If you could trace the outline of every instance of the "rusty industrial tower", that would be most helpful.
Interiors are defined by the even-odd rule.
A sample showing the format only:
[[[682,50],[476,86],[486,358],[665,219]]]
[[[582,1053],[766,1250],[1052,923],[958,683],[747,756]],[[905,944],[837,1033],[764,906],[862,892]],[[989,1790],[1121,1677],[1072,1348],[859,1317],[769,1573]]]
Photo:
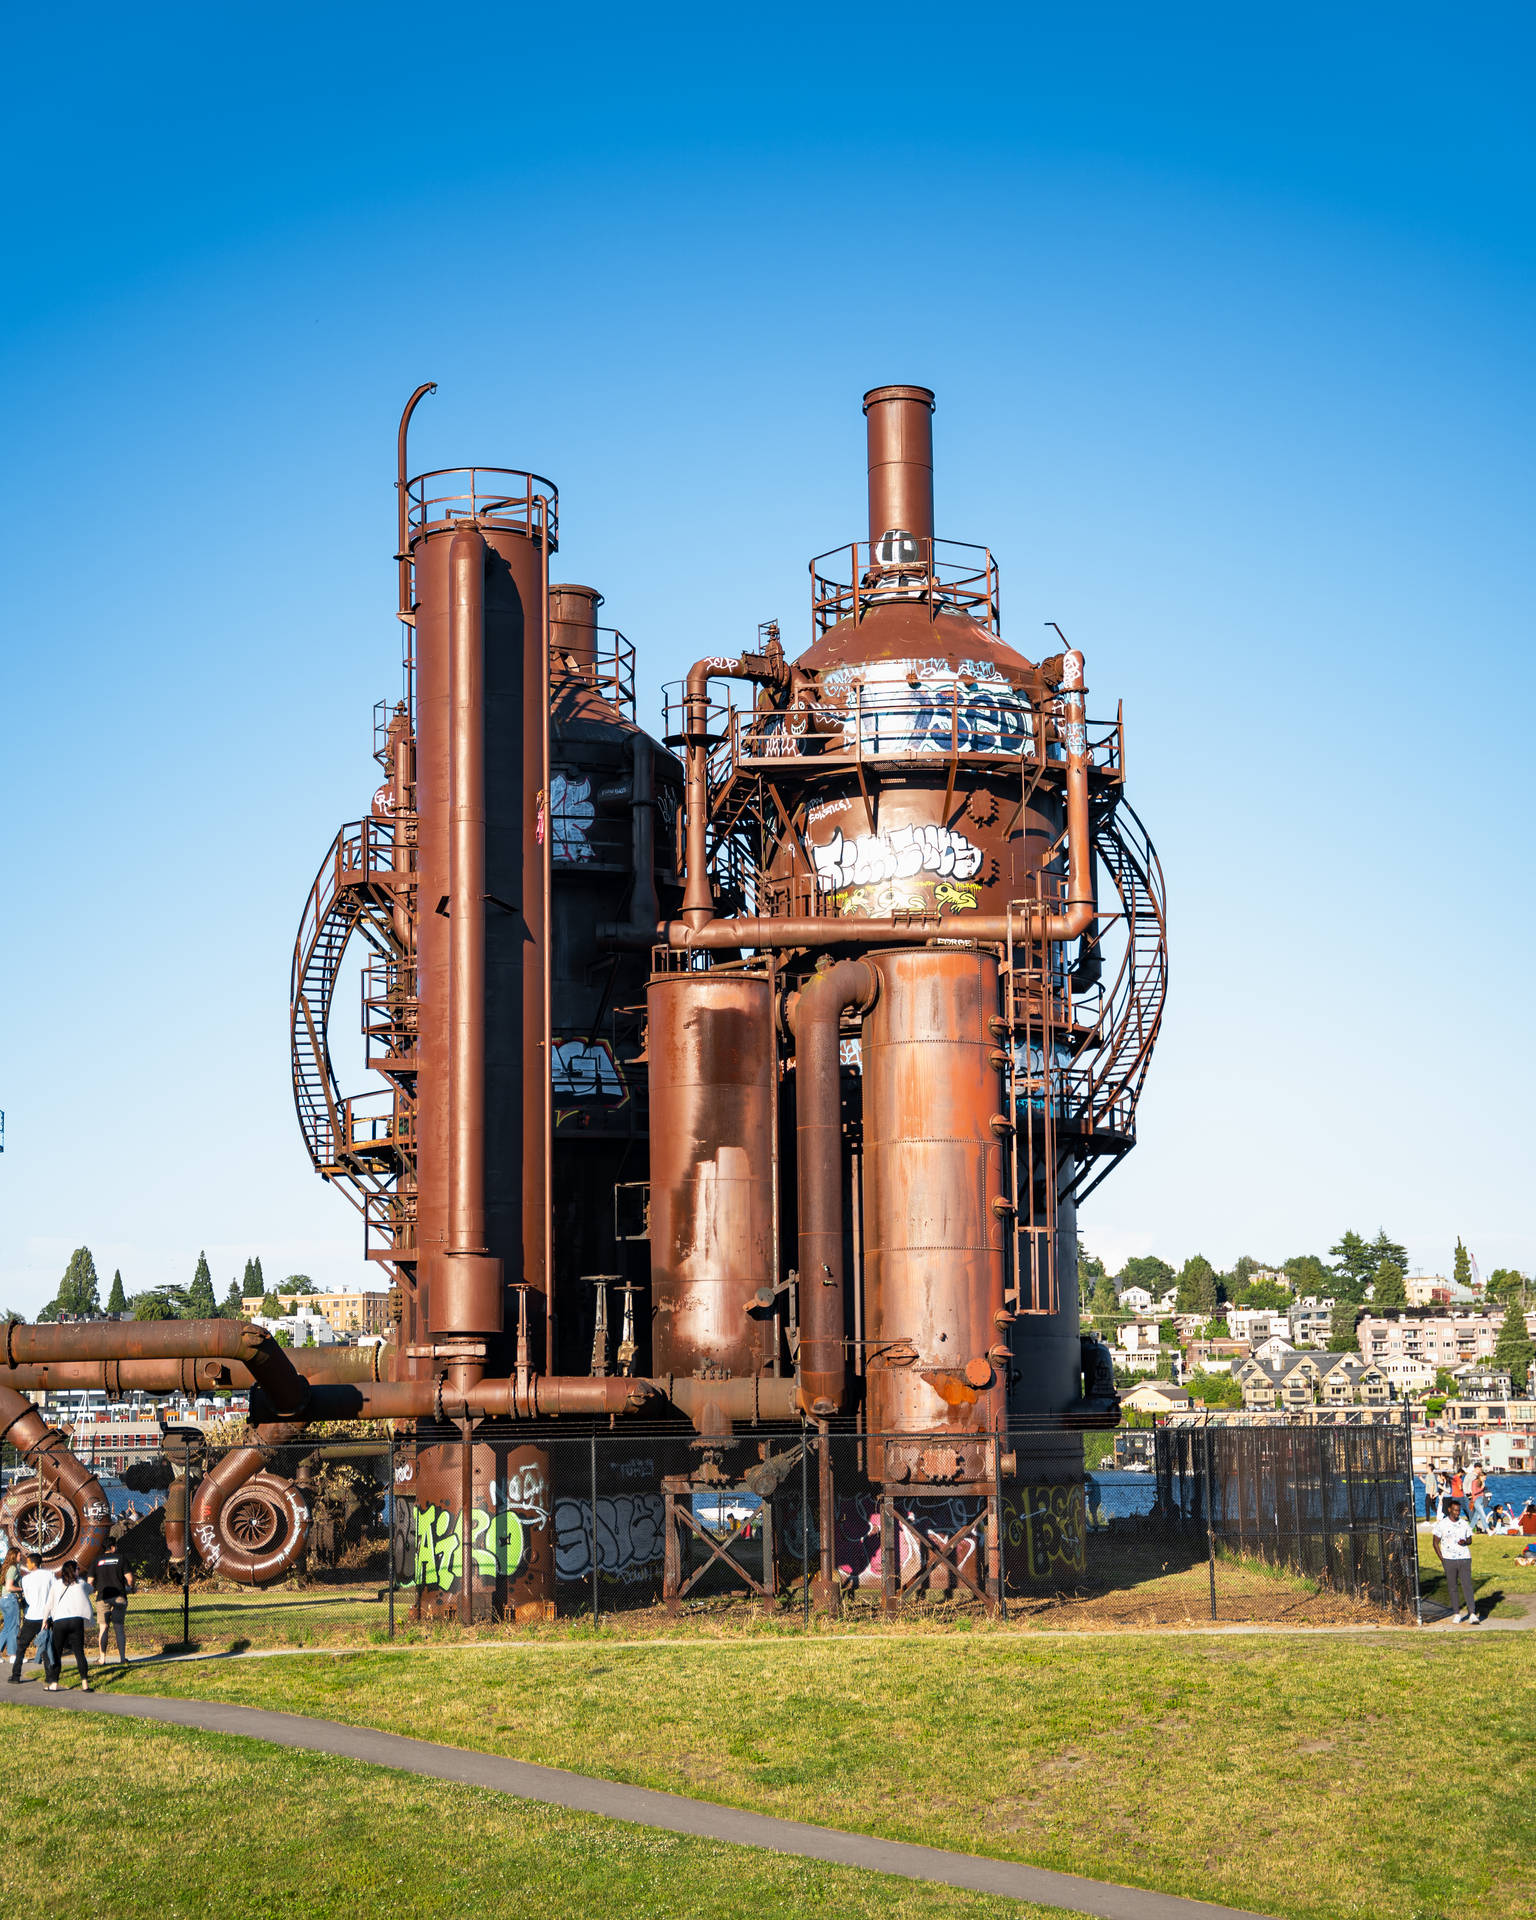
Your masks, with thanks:
[[[222,1322],[9,1329],[0,1405],[14,1442],[41,1449],[41,1472],[6,1504],[49,1508],[53,1557],[94,1553],[101,1493],[14,1390],[28,1385],[253,1386],[252,1441],[205,1476],[183,1520],[200,1557],[238,1579],[265,1580],[294,1564],[308,1519],[302,1489],[270,1472],[274,1451],[318,1419],[388,1418],[400,1439],[399,1495],[418,1528],[463,1538],[462,1577],[421,1590],[421,1610],[533,1618],[556,1604],[550,1528],[517,1520],[550,1513],[556,1422],[676,1436],[665,1485],[669,1538],[697,1485],[750,1485],[768,1503],[806,1435],[849,1435],[888,1541],[932,1498],[968,1500],[995,1598],[1009,1515],[1045,1516],[1063,1571],[1081,1560],[1082,1430],[1117,1420],[1108,1353],[1078,1331],[1077,1207],[1129,1149],[1166,990],[1166,950],[1160,865],[1125,792],[1122,719],[1089,713],[1083,654],[1060,637],[1035,661],[1002,639],[998,574],[989,550],[935,537],[931,392],[893,385],[867,393],[868,534],[811,562],[809,642],[792,658],[773,622],[744,651],[701,659],[668,695],[660,740],[635,721],[633,653],[594,587],[551,582],[560,529],[556,488],[534,473],[486,467],[409,474],[409,401],[398,434],[397,611],[406,639],[403,693],[375,715],[381,781],[365,816],[336,834],[305,905],[293,961],[291,1046],[297,1115],[315,1168],[361,1210],[366,1255],[389,1276],[395,1333],[386,1348],[287,1355],[255,1329]],[[343,1093],[327,1040],[346,952],[364,943],[362,1019],[373,1092]],[[836,1604],[830,1528],[823,1525],[819,1592]],[[885,1601],[901,1598],[890,1554]]]

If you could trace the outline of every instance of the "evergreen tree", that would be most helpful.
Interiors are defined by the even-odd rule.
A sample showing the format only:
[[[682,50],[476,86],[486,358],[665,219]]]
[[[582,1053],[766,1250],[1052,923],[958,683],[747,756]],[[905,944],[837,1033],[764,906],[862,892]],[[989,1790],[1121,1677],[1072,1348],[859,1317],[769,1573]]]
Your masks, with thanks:
[[[1363,1301],[1366,1286],[1380,1260],[1372,1258],[1372,1250],[1358,1233],[1346,1231],[1339,1242],[1329,1249],[1330,1256],[1336,1261],[1332,1291],[1336,1298],[1358,1302]]]
[[[1288,1258],[1283,1264],[1283,1270],[1291,1282],[1294,1293],[1299,1297],[1310,1295],[1315,1298],[1326,1297],[1332,1290],[1334,1277],[1319,1256],[1309,1254]]]
[[[186,1296],[188,1317],[196,1319],[209,1319],[217,1317],[217,1308],[210,1271],[205,1252],[200,1252],[194,1276]]]
[[[1182,1313],[1214,1313],[1219,1303],[1216,1275],[1210,1264],[1203,1256],[1197,1254],[1188,1259],[1178,1277],[1177,1310]]]
[[[57,1319],[66,1314],[83,1319],[100,1317],[102,1311],[99,1300],[99,1283],[93,1257],[89,1248],[80,1246],[72,1254],[54,1301],[43,1317]]]
[[[1400,1266],[1385,1258],[1376,1269],[1373,1285],[1372,1302],[1377,1309],[1388,1308],[1404,1308],[1408,1305],[1403,1272]]]
[[[1494,1270],[1486,1284],[1490,1303],[1501,1303],[1508,1307],[1524,1309],[1529,1295],[1529,1283],[1524,1275],[1517,1270],[1500,1268]]]
[[[1384,1229],[1379,1229],[1377,1237],[1369,1249],[1372,1276],[1383,1260],[1396,1265],[1405,1275],[1409,1264],[1407,1250],[1402,1244],[1391,1240]]]
[[[1115,1281],[1106,1273],[1101,1272],[1095,1281],[1092,1297],[1092,1308],[1096,1320],[1109,1320],[1119,1313],[1119,1304]]]
[[[127,1310],[127,1301],[121,1277],[120,1270],[115,1270],[106,1310],[110,1314],[124,1314]]]
[[[1493,1354],[1495,1367],[1510,1372],[1513,1390],[1520,1393],[1526,1385],[1533,1358],[1533,1345],[1523,1313],[1512,1307],[1506,1311]]]
[[[259,1255],[252,1259],[252,1297],[259,1297],[264,1296],[266,1290],[261,1260]]]
[[[1327,1350],[1331,1352],[1352,1352],[1357,1350],[1358,1342],[1356,1333],[1357,1303],[1340,1298],[1334,1307],[1331,1319]]]
[[[277,1318],[282,1316],[284,1310],[282,1302],[274,1291],[264,1295],[261,1309],[262,1317],[267,1318]]]
[[[253,1260],[248,1257],[239,1290],[243,1298],[260,1297],[264,1289],[256,1282]]]
[[[128,1302],[134,1321],[161,1321],[178,1317],[168,1299],[169,1289],[156,1289],[132,1296]]]
[[[1471,1284],[1471,1268],[1470,1255],[1458,1235],[1453,1262],[1453,1280],[1456,1285],[1469,1288]]]
[[[243,1298],[242,1283],[232,1280],[225,1297],[218,1309],[218,1317],[238,1321],[242,1316],[242,1302]]]

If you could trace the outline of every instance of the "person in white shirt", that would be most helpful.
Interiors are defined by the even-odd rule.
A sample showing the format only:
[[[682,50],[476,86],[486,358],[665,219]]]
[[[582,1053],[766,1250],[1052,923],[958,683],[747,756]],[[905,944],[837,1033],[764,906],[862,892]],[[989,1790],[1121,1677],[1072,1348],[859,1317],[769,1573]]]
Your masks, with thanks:
[[[1471,1542],[1473,1531],[1471,1523],[1463,1517],[1461,1502],[1453,1497],[1444,1503],[1444,1515],[1431,1530],[1432,1543],[1445,1571],[1449,1600],[1457,1609],[1453,1616],[1454,1624],[1466,1618],[1470,1624],[1479,1624],[1479,1617],[1475,1610],[1471,1568]],[[1458,1587],[1465,1598],[1464,1610],[1458,1598]]]
[[[26,1555],[27,1572],[22,1576],[21,1584],[25,1610],[13,1663],[8,1678],[9,1683],[19,1683],[23,1661],[32,1641],[44,1632],[48,1605],[56,1580],[54,1574],[42,1568],[39,1556],[33,1552]]]
[[[82,1691],[91,1691],[85,1645],[85,1627],[94,1620],[94,1605],[89,1583],[82,1578],[76,1560],[64,1561],[46,1604],[46,1616],[53,1629],[51,1668],[46,1669],[47,1690],[57,1690],[64,1653],[73,1650]]]

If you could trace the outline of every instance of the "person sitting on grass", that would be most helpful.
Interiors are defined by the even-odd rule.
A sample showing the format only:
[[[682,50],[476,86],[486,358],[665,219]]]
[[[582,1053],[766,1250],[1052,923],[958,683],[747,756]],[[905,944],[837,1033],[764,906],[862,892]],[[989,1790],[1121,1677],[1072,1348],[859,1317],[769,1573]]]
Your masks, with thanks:
[[[1461,1623],[1465,1617],[1469,1624],[1478,1624],[1472,1580],[1471,1543],[1474,1528],[1463,1516],[1461,1501],[1452,1497],[1445,1502],[1444,1516],[1431,1530],[1432,1544],[1445,1572],[1449,1602],[1457,1607],[1452,1623]],[[1464,1594],[1465,1608],[1458,1604],[1458,1588]]]
[[[1514,1530],[1525,1537],[1526,1543],[1522,1551],[1515,1561],[1515,1566],[1536,1566],[1536,1502],[1527,1501]]]

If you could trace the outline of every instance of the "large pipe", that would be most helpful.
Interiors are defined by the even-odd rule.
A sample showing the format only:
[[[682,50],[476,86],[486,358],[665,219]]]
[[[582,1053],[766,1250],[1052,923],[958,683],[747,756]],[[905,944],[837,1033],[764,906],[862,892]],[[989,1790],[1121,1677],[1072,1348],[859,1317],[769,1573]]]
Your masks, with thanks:
[[[30,1362],[3,1366],[3,1383],[22,1390],[99,1390],[116,1399],[130,1393],[196,1395],[213,1392],[249,1390],[255,1383],[253,1374],[244,1363],[226,1358],[179,1358],[76,1360]],[[289,1356],[296,1372],[312,1384],[383,1380],[390,1376],[393,1347],[370,1346],[296,1350]]]
[[[846,1394],[840,1074],[840,1020],[844,1010],[868,1011],[877,998],[880,982],[876,970],[864,961],[844,960],[816,975],[797,997],[789,1017],[796,1041],[797,1192],[799,1283],[799,1407],[814,1418],[839,1412]]]
[[[489,1253],[486,1232],[486,971],[485,540],[478,526],[464,523],[455,531],[450,549],[449,1042],[448,1191],[447,1239],[432,1302],[433,1336],[470,1339],[500,1333],[503,1323],[502,1264]]]
[[[60,1498],[72,1509],[76,1531],[57,1554],[45,1558],[50,1567],[72,1557],[84,1572],[93,1566],[108,1537],[112,1512],[95,1475],[78,1460],[35,1408],[13,1387],[0,1385],[0,1441],[24,1455],[37,1453],[37,1481],[45,1483],[39,1491]],[[18,1514],[34,1490],[24,1485],[13,1488],[0,1511],[6,1529],[14,1533]],[[51,1469],[51,1477],[44,1474],[45,1461]]]
[[[295,1367],[288,1353],[262,1328],[250,1322],[189,1320],[135,1323],[91,1322],[63,1325],[28,1326],[12,1322],[5,1330],[5,1359],[8,1366],[76,1361],[215,1359],[242,1363],[283,1418],[302,1417],[309,1399],[310,1385]]]
[[[864,395],[863,408],[867,421],[869,521],[869,539],[872,550],[888,532],[900,530],[927,544],[918,549],[926,560],[931,549],[934,521],[932,432],[933,392],[925,387],[896,385],[874,389]]]
[[[265,1475],[275,1449],[302,1434],[301,1424],[283,1423],[257,1427],[257,1445],[237,1448],[226,1454],[200,1479],[190,1507],[192,1541],[209,1571],[249,1585],[261,1585],[283,1577],[296,1565],[305,1544],[310,1518],[308,1506],[294,1482]],[[275,1542],[264,1551],[241,1545],[221,1523],[226,1507],[259,1475],[266,1476],[259,1491],[260,1503],[273,1513],[281,1509],[286,1524]]]
[[[715,656],[696,662],[687,673],[685,691],[685,799],[686,821],[685,850],[685,894],[680,912],[683,925],[697,930],[714,919],[715,906],[707,868],[707,831],[709,815],[708,766],[708,684],[711,679],[737,679],[772,688],[786,687],[790,676],[781,650],[774,641],[764,653],[743,653],[736,656]]]
[[[662,1376],[652,1379],[620,1377],[532,1376],[524,1386],[513,1380],[482,1379],[458,1390],[443,1382],[420,1380],[316,1386],[310,1417],[317,1420],[440,1418],[449,1420],[491,1418],[526,1420],[564,1416],[614,1417],[669,1403],[693,1420],[705,1420],[713,1410],[729,1421],[759,1422],[793,1418],[796,1388],[792,1380],[765,1377],[719,1380]],[[253,1400],[253,1415],[266,1414],[260,1399]]]
[[[631,809],[631,852],[633,879],[628,915],[624,921],[600,925],[599,939],[611,945],[630,948],[652,948],[661,934],[655,872],[655,746],[650,736],[638,729],[632,736]]]
[[[552,583],[549,589],[549,649],[552,660],[563,665],[568,662],[571,669],[590,679],[595,677],[597,665],[597,613],[603,602],[603,595],[591,586]]]

